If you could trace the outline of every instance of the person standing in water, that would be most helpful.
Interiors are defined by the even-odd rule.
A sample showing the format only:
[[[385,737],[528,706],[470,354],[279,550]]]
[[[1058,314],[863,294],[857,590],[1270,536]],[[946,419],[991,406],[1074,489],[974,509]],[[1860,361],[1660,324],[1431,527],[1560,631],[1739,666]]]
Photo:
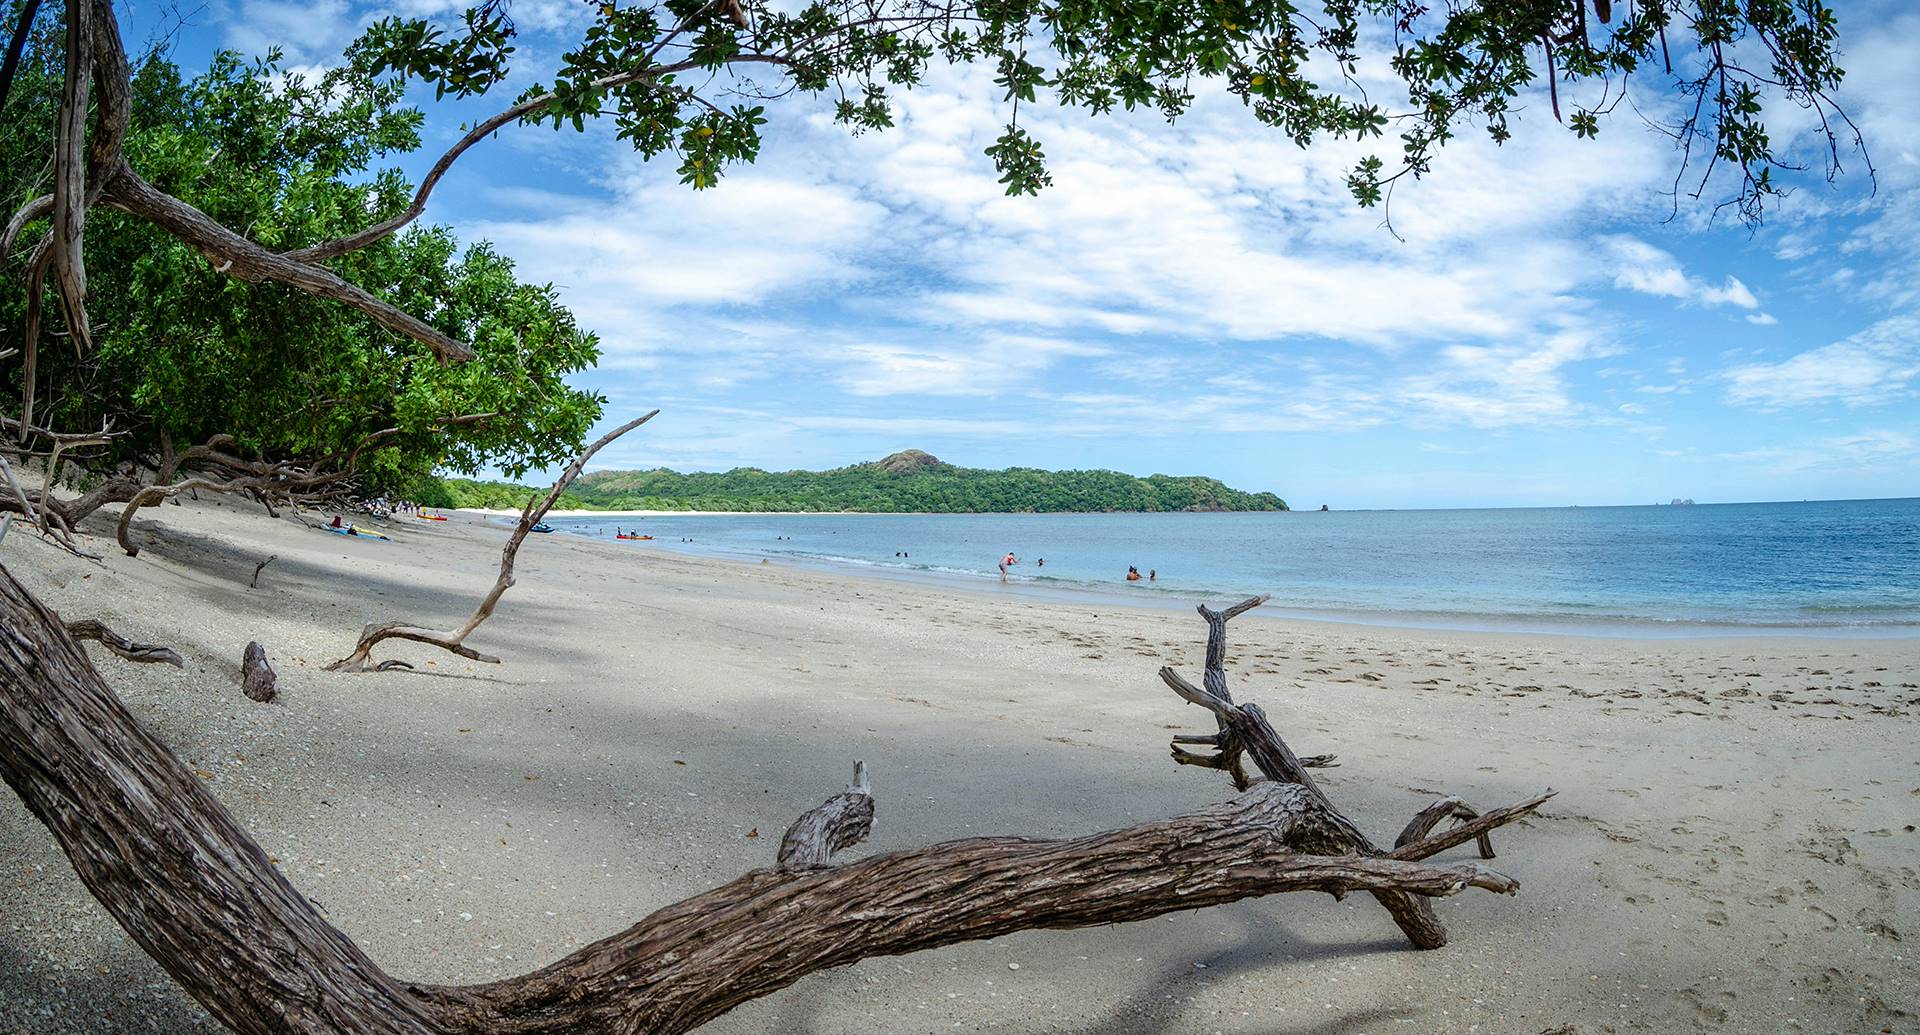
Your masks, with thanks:
[[[1016,556],[1010,551],[999,561],[1000,581],[1004,583],[1008,582],[1007,575],[1009,567],[1018,563]]]

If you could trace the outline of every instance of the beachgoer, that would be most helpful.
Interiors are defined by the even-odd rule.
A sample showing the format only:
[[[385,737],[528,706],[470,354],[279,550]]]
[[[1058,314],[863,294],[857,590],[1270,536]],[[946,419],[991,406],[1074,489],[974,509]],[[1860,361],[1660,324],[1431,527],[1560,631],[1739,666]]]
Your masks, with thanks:
[[[1010,551],[1000,560],[999,564],[1000,578],[1003,583],[1007,582],[1007,572],[1009,567],[1018,563],[1015,554]]]
[[[1135,566],[1129,566],[1126,578],[1127,581],[1139,581],[1142,577]]]
[[[343,527],[341,518],[339,515],[335,515],[332,519],[330,525],[331,528],[339,529]]]
[[[1148,581],[1157,581],[1157,570],[1150,569],[1148,576]]]
[[[1039,558],[1037,561],[1037,567],[1044,567],[1045,562],[1044,558]]]

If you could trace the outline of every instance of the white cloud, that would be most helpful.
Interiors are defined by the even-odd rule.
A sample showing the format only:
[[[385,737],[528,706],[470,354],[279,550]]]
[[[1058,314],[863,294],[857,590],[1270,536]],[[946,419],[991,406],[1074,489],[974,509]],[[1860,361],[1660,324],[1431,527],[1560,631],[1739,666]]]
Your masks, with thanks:
[[[1730,275],[1718,286],[1687,274],[1677,259],[1669,253],[1630,236],[1610,235],[1599,239],[1607,257],[1616,270],[1614,285],[1623,289],[1711,306],[1730,305],[1749,310],[1758,308],[1759,301],[1744,283]]]
[[[1778,324],[1778,320],[1769,313],[1761,312],[1763,313],[1749,314],[1745,318],[1748,323],[1760,326],[1770,326]]]
[[[1920,461],[1920,441],[1910,434],[1892,430],[1866,430],[1849,435],[1828,437],[1800,445],[1767,447],[1718,454],[1714,459],[1734,463],[1761,465],[1780,474],[1819,470],[1883,470]]]
[[[1571,363],[1604,357],[1613,353],[1579,330],[1564,330],[1532,345],[1452,346],[1441,351],[1441,362],[1433,372],[1408,378],[1394,393],[1398,399],[1440,419],[1484,427],[1557,422],[1573,417],[1580,408],[1568,394],[1562,370]]]
[[[845,360],[835,380],[850,394],[861,396],[903,395],[968,396],[996,395],[1019,386],[1060,358],[1071,356],[1098,356],[1106,350],[1068,341],[1031,336],[996,336],[963,347],[880,343],[854,344],[838,350]]]
[[[1895,316],[1882,321],[1842,341],[1806,351],[1776,363],[1755,363],[1732,367],[1722,375],[1728,383],[1727,398],[1735,404],[1777,407],[1837,402],[1850,406],[1873,405],[1912,395],[1914,381],[1920,378],[1920,316]]]

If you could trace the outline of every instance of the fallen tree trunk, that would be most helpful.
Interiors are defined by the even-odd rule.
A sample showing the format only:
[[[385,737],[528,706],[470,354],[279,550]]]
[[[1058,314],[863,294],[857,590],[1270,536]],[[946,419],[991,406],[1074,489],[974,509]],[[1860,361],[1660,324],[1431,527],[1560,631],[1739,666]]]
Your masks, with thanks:
[[[1512,894],[1518,882],[1476,864],[1435,866],[1357,851],[1352,825],[1305,786],[1266,779],[1229,802],[1176,818],[1075,839],[972,838],[832,865],[830,855],[864,836],[874,812],[864,778],[796,822],[782,842],[780,868],[761,870],[657,912],[626,930],[531,974],[471,987],[403,983],[382,970],[296,890],[197,778],[140,725],[108,688],[58,618],[0,568],[0,774],[59,841],[81,880],[131,936],[222,1023],[246,1033],[543,1033],[607,1031],[677,1035],[821,969],[1025,930],[1106,925],[1286,891],[1441,896],[1474,887]]]
[[[371,650],[383,640],[396,639],[425,643],[479,662],[497,664],[501,660],[464,645],[464,639],[492,614],[503,594],[515,584],[513,572],[518,550],[535,524],[539,523],[583,470],[586,462],[601,449],[628,432],[650,421],[660,411],[654,410],[614,429],[590,445],[566,468],[545,497],[537,502],[530,496],[514,530],[503,550],[500,568],[495,583],[467,621],[455,630],[440,632],[400,623],[378,623],[365,626],[352,654],[324,666],[327,671],[385,671],[391,668],[412,668],[402,662],[371,663]]]

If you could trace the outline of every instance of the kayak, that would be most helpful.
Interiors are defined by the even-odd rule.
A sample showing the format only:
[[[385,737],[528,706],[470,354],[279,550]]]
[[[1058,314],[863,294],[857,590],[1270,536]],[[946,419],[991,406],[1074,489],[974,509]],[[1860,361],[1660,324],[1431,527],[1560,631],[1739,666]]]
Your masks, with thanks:
[[[375,539],[383,541],[391,541],[387,536],[370,530],[354,528],[344,528],[324,527],[323,530],[334,534],[354,537]]]
[[[649,535],[634,535],[620,534],[615,537],[621,540],[635,540],[646,541],[653,540],[655,536]]]
[[[421,520],[434,521],[445,521],[450,520],[444,516],[423,515],[417,515]]]
[[[543,522],[534,524],[530,527],[530,531],[538,533],[550,533],[554,531],[554,528],[548,524]]]

